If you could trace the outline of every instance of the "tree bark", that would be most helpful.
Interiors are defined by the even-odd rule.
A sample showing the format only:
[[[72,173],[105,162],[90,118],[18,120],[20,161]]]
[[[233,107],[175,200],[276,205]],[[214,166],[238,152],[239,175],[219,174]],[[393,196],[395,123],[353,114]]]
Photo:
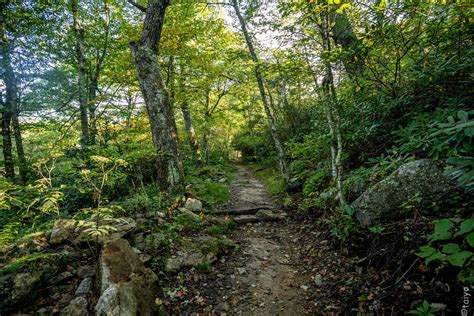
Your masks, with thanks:
[[[186,75],[184,72],[184,65],[180,65],[180,82],[179,86],[181,94],[183,98],[180,105],[185,127],[190,148],[191,154],[195,163],[195,167],[198,168],[201,166],[201,160],[199,156],[199,148],[193,124],[191,115],[186,97],[184,96],[185,82]]]
[[[2,128],[3,150],[4,160],[5,176],[8,180],[13,181],[15,176],[13,161],[12,150],[11,133],[10,129],[11,117],[10,110],[4,106],[2,116]]]
[[[83,149],[89,144],[89,133],[88,110],[86,84],[85,56],[84,53],[84,30],[80,24],[78,8],[78,0],[71,0],[71,10],[73,17],[73,31],[75,35],[75,49],[78,72],[78,76],[77,80],[78,84],[78,97],[80,113],[81,135],[81,145]]]
[[[142,36],[138,43],[130,43],[130,48],[134,59],[135,65],[137,71],[141,89],[145,102],[150,123],[152,138],[154,144],[157,150],[157,158],[158,180],[160,188],[170,190],[177,188],[181,189],[184,181],[184,173],[179,150],[176,124],[172,107],[170,101],[169,93],[163,80],[157,56],[161,34],[165,16],[165,11],[170,2],[167,0],[150,0],[147,7]]]
[[[205,166],[206,165],[208,164],[209,156],[209,150],[208,146],[209,140],[209,126],[210,116],[211,116],[209,107],[210,103],[210,90],[207,90],[205,106],[204,119],[203,135],[202,140],[202,160]]]
[[[97,105],[96,104],[96,95],[98,87],[98,83],[97,80],[91,80],[89,88],[88,100],[89,116],[89,144],[94,145],[96,144],[97,129],[96,112]]]
[[[331,142],[331,157],[332,175],[336,185],[337,197],[341,206],[346,205],[342,187],[342,156],[343,148],[342,137],[340,127],[340,118],[336,92],[335,93],[334,81],[331,63],[324,55],[322,59],[323,60],[325,71],[325,75],[323,81],[323,91],[327,118],[330,132]],[[324,52],[331,52],[331,46],[329,32],[329,20],[328,13],[321,13],[321,19],[320,30],[322,41],[322,48]]]
[[[234,8],[236,14],[241,26],[242,32],[245,38],[251,57],[255,64],[255,74],[257,81],[262,101],[267,118],[270,128],[274,144],[278,155],[280,171],[284,180],[288,183],[289,177],[287,164],[286,159],[286,154],[282,145],[281,144],[277,131],[275,122],[268,103],[266,94],[263,82],[263,78],[260,69],[259,60],[254,48],[252,41],[247,29],[245,21],[243,18],[239,8],[238,0],[232,0],[232,4]]]
[[[109,40],[109,32],[110,14],[108,5],[107,0],[103,0],[103,7],[105,14],[105,33],[103,45],[102,49],[97,48],[95,59],[95,69],[90,69],[89,88],[88,99],[89,121],[89,144],[93,145],[96,144],[97,128],[97,120],[96,116],[97,102],[96,98],[99,87],[99,79],[103,64],[107,53]]]
[[[192,120],[190,112],[188,106],[186,102],[183,102],[181,106],[181,111],[182,111],[185,128],[186,130],[191,153],[195,162],[195,168],[199,168],[201,164],[198,153],[198,145],[194,128],[192,122]]]
[[[5,28],[5,3],[0,6],[0,32],[1,50],[4,73],[4,81],[6,89],[6,94],[5,103],[3,107],[2,124],[3,149],[6,179],[14,180],[14,168],[12,151],[11,132],[10,126],[12,125],[19,162],[19,170],[21,183],[24,184],[27,179],[27,165],[22,141],[21,130],[18,118],[18,92],[16,79],[11,60],[11,45],[6,37]]]

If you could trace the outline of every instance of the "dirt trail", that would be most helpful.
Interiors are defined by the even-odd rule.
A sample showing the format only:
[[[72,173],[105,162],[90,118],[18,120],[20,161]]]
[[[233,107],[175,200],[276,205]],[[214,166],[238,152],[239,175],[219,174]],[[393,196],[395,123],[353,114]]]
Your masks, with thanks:
[[[307,303],[305,297],[309,286],[310,277],[298,270],[298,255],[295,250],[298,239],[291,233],[291,227],[286,224],[286,220],[279,221],[251,223],[240,226],[234,235],[240,244],[240,250],[235,256],[228,258],[216,267],[217,282],[210,284],[216,297],[213,297],[214,311],[222,315],[303,315],[308,313],[305,307]],[[278,212],[278,204],[270,198],[264,186],[246,167],[237,166],[236,180],[231,184],[231,200],[227,206],[228,209],[234,209],[263,208]]]

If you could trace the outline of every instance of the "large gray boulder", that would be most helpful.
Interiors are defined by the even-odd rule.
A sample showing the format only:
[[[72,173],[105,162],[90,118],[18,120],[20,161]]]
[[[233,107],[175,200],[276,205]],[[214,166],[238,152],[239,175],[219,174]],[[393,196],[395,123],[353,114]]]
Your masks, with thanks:
[[[105,243],[101,253],[99,264],[100,284],[100,291],[101,295],[96,305],[95,310],[97,315],[152,315],[154,307],[154,297],[153,290],[157,277],[150,269],[146,268],[138,256],[126,240],[122,239],[118,239]]]
[[[437,200],[447,194],[456,190],[456,184],[444,174],[442,165],[438,162],[426,159],[409,162],[403,165],[389,176],[373,186],[366,191],[352,203],[357,218],[362,226],[370,226],[391,219],[399,218],[409,212],[409,209],[402,207],[413,199],[417,194],[422,198],[423,203],[430,203]]]

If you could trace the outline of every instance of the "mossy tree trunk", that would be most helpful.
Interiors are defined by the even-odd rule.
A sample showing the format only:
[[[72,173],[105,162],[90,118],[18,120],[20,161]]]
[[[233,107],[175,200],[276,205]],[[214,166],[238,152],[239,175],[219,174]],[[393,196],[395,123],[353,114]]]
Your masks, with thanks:
[[[130,47],[138,75],[140,86],[145,102],[150,123],[152,139],[157,151],[157,156],[156,160],[158,172],[158,181],[161,188],[167,190],[182,189],[184,178],[183,168],[180,157],[176,124],[169,94],[163,79],[157,56],[161,34],[165,16],[165,11],[170,2],[169,0],[149,0],[147,5],[142,35],[141,39],[136,43],[130,43]]]

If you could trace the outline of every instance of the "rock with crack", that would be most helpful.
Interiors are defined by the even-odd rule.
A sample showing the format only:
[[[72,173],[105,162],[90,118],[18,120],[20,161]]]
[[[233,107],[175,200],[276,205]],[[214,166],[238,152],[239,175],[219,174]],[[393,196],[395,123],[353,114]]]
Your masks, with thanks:
[[[55,245],[63,243],[67,241],[73,241],[76,243],[86,242],[95,240],[95,238],[90,236],[86,231],[87,229],[95,227],[95,223],[89,220],[80,222],[73,219],[60,219],[55,222],[49,241],[50,244]],[[111,227],[109,234],[106,235],[99,238],[99,242],[103,243],[110,240],[114,240],[124,236],[136,228],[136,222],[131,218],[116,218],[118,219],[106,220],[102,220],[99,222],[99,226],[106,226]]]
[[[191,211],[198,211],[202,209],[202,202],[194,198],[188,198],[185,203],[184,208]]]
[[[106,242],[102,250],[99,261],[100,287],[100,291],[101,295],[96,305],[95,310],[97,315],[152,315],[154,310],[154,287],[157,277],[150,269],[146,268],[138,256],[126,240],[122,239]]]
[[[391,219],[399,218],[407,213],[409,208],[402,207],[418,196],[425,203],[431,203],[447,195],[456,191],[456,184],[444,174],[442,166],[437,161],[425,159],[410,162],[405,164],[386,178],[364,192],[352,205],[356,212],[356,217],[363,226],[370,226]]]

